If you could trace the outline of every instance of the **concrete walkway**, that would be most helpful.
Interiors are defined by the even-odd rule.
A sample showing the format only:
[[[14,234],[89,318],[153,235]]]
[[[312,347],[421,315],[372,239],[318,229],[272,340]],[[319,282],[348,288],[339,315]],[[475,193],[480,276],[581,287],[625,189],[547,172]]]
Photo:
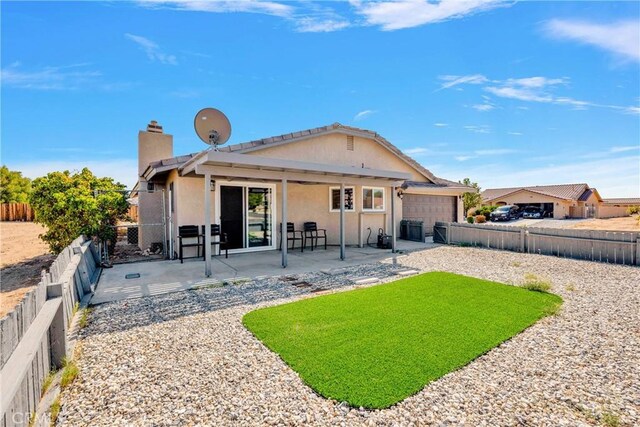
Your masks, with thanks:
[[[347,257],[343,262],[339,258],[339,248],[330,246],[327,250],[319,249],[302,253],[297,250],[288,252],[288,268],[281,268],[281,252],[271,251],[237,254],[230,254],[228,260],[221,256],[213,257],[212,277],[204,278],[204,261],[196,259],[185,260],[182,265],[179,260],[142,262],[116,265],[110,269],[104,269],[91,302],[92,305],[121,300],[181,291],[227,281],[230,282],[261,277],[271,277],[334,269],[373,263],[385,260],[393,263],[399,254],[393,254],[388,250],[382,250],[368,247],[362,248],[347,248]],[[398,249],[401,253],[434,247],[433,243],[423,243],[404,241],[398,241]],[[127,279],[129,274],[139,274],[139,277]]]

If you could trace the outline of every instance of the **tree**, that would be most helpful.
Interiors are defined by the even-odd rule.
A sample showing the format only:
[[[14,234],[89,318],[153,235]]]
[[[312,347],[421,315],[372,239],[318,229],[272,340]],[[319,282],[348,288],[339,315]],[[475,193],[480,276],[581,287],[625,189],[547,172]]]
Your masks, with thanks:
[[[114,227],[118,221],[127,218],[128,204],[124,192],[125,188],[124,184],[117,183],[111,178],[97,178],[89,169],[85,168],[81,172],[72,174],[68,171],[50,173],[33,181],[33,188],[29,200],[35,213],[35,222],[43,224],[47,227],[47,232],[39,237],[48,243],[52,252],[57,253],[67,246],[79,235],[96,236],[101,239],[115,241],[116,232]]]
[[[0,203],[11,203],[15,202],[22,203],[27,203],[29,195],[31,191],[31,181],[28,177],[23,177],[21,172],[9,170],[5,165],[0,168]]]
[[[462,181],[460,183],[473,188],[476,191],[471,191],[463,193],[463,206],[465,215],[469,214],[468,213],[469,209],[473,208],[481,204],[482,200],[480,193],[480,188],[476,182],[471,182],[470,178],[466,178]]]

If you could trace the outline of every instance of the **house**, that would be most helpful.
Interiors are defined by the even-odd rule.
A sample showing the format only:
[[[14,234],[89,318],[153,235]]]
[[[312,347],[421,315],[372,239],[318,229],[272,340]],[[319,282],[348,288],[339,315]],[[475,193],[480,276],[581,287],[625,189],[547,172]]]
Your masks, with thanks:
[[[137,185],[140,229],[139,244],[142,249],[154,243],[165,242],[171,255],[176,252],[178,227],[185,225],[219,224],[228,237],[230,253],[278,249],[280,223],[293,222],[298,230],[307,221],[316,221],[319,228],[327,229],[328,245],[350,245],[365,246],[368,240],[373,243],[380,228],[390,235],[397,235],[401,218],[422,219],[428,234],[435,221],[461,221],[463,217],[461,194],[470,190],[461,184],[439,178],[375,132],[337,124],[231,145],[180,156],[173,156],[173,136],[163,132],[162,126],[152,121],[145,131],[140,131],[138,140],[139,180]],[[166,224],[160,228],[152,224]]]
[[[627,215],[626,210],[630,203],[638,199],[602,199],[597,190],[584,183],[568,184],[522,187],[486,189],[481,193],[483,205],[517,205],[521,207],[530,206],[540,207],[546,214],[546,216],[557,219],[570,218],[606,218],[623,216]]]

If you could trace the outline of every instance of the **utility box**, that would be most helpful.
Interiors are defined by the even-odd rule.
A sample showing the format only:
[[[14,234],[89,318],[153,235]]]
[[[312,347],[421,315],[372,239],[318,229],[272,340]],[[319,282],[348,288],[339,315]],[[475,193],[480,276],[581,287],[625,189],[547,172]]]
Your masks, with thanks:
[[[407,223],[407,236],[406,240],[414,241],[423,242],[425,234],[424,233],[423,221],[419,220],[408,220]]]

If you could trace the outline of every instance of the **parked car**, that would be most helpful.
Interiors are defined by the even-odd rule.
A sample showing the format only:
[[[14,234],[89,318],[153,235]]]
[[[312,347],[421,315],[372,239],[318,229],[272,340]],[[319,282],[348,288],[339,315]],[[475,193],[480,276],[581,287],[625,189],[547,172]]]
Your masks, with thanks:
[[[522,213],[522,217],[525,218],[532,218],[539,219],[543,217],[544,216],[544,212],[539,207],[531,206],[527,206],[523,209]]]
[[[520,217],[519,207],[514,205],[508,205],[504,206],[500,206],[490,214],[491,221],[508,221],[512,219],[516,219]]]

